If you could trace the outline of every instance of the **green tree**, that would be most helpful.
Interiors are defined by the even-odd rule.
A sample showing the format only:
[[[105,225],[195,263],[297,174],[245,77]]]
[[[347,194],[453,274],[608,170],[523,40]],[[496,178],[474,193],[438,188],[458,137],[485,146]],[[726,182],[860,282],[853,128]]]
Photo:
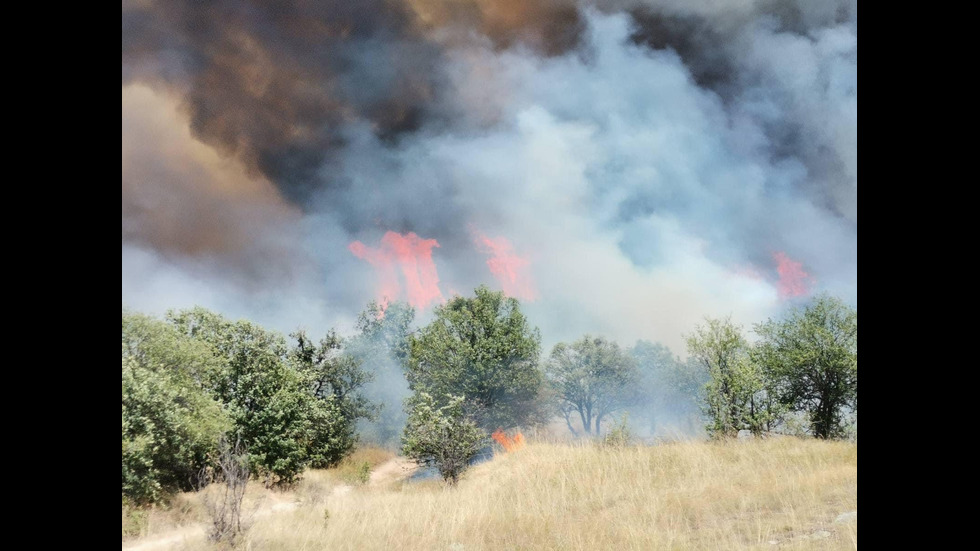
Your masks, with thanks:
[[[332,330],[315,345],[302,330],[290,335],[297,341],[290,353],[290,358],[306,382],[313,396],[322,402],[311,410],[311,430],[314,434],[308,451],[311,467],[323,468],[337,463],[350,452],[357,443],[356,424],[359,419],[373,419],[377,408],[363,393],[363,387],[373,379],[372,375],[361,368],[361,363],[356,358],[342,353],[342,339]],[[342,417],[339,421],[332,419],[335,411]]]
[[[540,398],[542,375],[538,366],[540,351],[540,334],[537,328],[532,328],[521,311],[517,300],[482,286],[476,289],[474,298],[455,297],[434,309],[435,319],[410,338],[410,351],[407,363],[407,375],[410,387],[417,397],[423,391],[434,397],[463,396],[479,427],[484,429],[507,428],[539,422],[542,418]]]
[[[783,321],[770,320],[757,325],[755,330],[761,337],[755,356],[774,382],[775,392],[780,402],[794,411],[807,413],[811,422],[810,430],[817,438],[836,438],[845,435],[844,413],[847,408],[857,410],[857,312],[837,298],[822,294],[802,308],[794,308]]]
[[[361,363],[362,367],[373,375],[373,380],[364,385],[363,394],[379,406],[374,419],[360,421],[358,429],[363,438],[381,445],[397,448],[405,426],[407,414],[402,406],[405,400],[411,394],[405,374],[405,364],[410,352],[409,340],[415,315],[415,309],[403,302],[391,302],[383,311],[376,302],[371,302],[358,318],[356,334],[345,342],[343,352]]]
[[[200,471],[208,462],[208,454],[215,450],[221,435],[232,426],[230,419],[219,403],[211,398],[199,385],[199,379],[218,369],[209,347],[182,336],[165,323],[140,314],[122,312],[122,495],[138,505],[154,502],[173,492],[193,489]]]
[[[570,431],[578,434],[570,421],[576,412],[586,434],[601,434],[601,420],[609,415],[638,403],[643,398],[639,391],[640,374],[635,359],[615,343],[604,338],[586,335],[571,344],[559,343],[554,346],[545,371],[546,377],[551,386],[553,395]]]
[[[419,392],[408,419],[403,439],[403,453],[423,465],[434,465],[445,481],[452,485],[457,483],[460,475],[467,467],[470,460],[479,450],[487,445],[487,433],[479,427],[464,411],[464,396],[445,396],[443,401],[445,405],[438,406],[432,396],[425,392]]]
[[[706,430],[714,437],[735,437],[740,430],[748,430],[760,435],[772,421],[775,412],[768,408],[771,403],[767,398],[766,383],[761,368],[750,357],[750,348],[741,331],[741,327],[732,323],[730,318],[720,319],[706,318],[706,325],[699,325],[687,339],[688,353],[708,376],[708,381],[703,388],[701,396],[703,410],[708,419]]]
[[[287,484],[294,482],[311,460],[311,453],[317,461],[333,461],[336,457],[329,446],[345,446],[343,414],[341,406],[333,395],[319,400],[313,393],[310,378],[293,365],[285,338],[281,334],[267,330],[247,320],[230,321],[215,313],[199,307],[168,314],[168,319],[180,333],[208,344],[224,367],[204,385],[229,411],[234,422],[234,433],[248,449],[252,472],[266,477],[268,482]]]

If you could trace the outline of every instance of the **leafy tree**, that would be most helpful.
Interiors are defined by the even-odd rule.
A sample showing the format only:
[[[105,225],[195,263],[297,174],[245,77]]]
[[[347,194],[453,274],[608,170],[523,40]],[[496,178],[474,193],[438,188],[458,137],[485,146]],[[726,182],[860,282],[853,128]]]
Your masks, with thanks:
[[[329,446],[345,446],[342,405],[332,395],[320,400],[313,394],[310,377],[296,368],[290,360],[288,346],[283,336],[245,320],[232,322],[213,312],[199,307],[168,314],[168,319],[182,334],[207,343],[225,367],[205,383],[205,387],[226,406],[234,422],[235,435],[249,451],[252,472],[266,477],[269,482],[288,484],[293,482],[311,460],[311,454],[318,463],[339,460]]]
[[[445,481],[452,485],[457,483],[460,475],[467,467],[473,456],[488,443],[487,433],[478,426],[464,411],[464,396],[446,396],[443,401],[446,405],[439,407],[432,396],[425,392],[420,392],[409,415],[403,439],[403,453],[423,465],[434,465]]]
[[[507,428],[540,421],[542,413],[539,398],[542,386],[542,375],[538,367],[540,351],[540,332],[529,325],[516,300],[482,286],[476,289],[474,298],[455,297],[435,309],[435,319],[410,338],[410,351],[407,363],[407,375],[410,387],[417,395],[423,391],[434,397],[463,396],[479,427],[484,429]]]
[[[401,405],[411,393],[406,379],[404,366],[410,352],[409,341],[415,314],[414,308],[404,302],[391,302],[384,310],[375,302],[371,302],[360,315],[357,322],[357,334],[345,342],[344,353],[359,362],[365,370],[373,374],[373,380],[366,383],[363,388],[363,395],[378,405],[375,418],[359,422],[358,429],[362,437],[381,445],[397,447],[408,415]]]
[[[673,354],[667,346],[640,339],[629,352],[636,361],[640,374],[639,387],[644,397],[643,401],[631,409],[637,418],[647,420],[653,432],[679,429],[688,432],[694,432],[702,428],[698,397],[703,387],[708,381],[707,373],[698,367],[697,363],[689,361],[685,362]]]
[[[808,413],[811,433],[818,438],[841,438],[846,430],[843,415],[846,408],[857,409],[857,312],[839,299],[825,294],[817,297],[802,309],[794,308],[783,321],[770,320],[755,327],[761,338],[755,355],[773,381],[779,401],[794,411]]]
[[[697,326],[693,334],[687,337],[689,355],[698,363],[709,378],[702,391],[703,411],[708,418],[707,431],[714,437],[735,437],[740,430],[749,430],[756,434],[761,434],[777,413],[767,407],[772,403],[767,399],[766,384],[761,368],[751,360],[749,346],[742,334],[740,326],[733,324],[729,318],[721,319],[707,319],[705,326]]]
[[[313,396],[322,402],[311,410],[311,429],[314,433],[308,450],[311,467],[322,468],[335,464],[352,450],[357,441],[355,429],[358,419],[372,419],[377,408],[362,392],[363,387],[372,380],[372,375],[362,369],[359,360],[341,353],[342,341],[334,332],[329,332],[318,344],[314,344],[302,330],[290,335],[297,341],[290,353],[290,358],[306,382]],[[340,415],[341,419],[333,419],[334,412]]]
[[[165,323],[142,315],[124,312],[122,318],[122,495],[137,504],[155,502],[172,492],[193,489],[201,468],[207,464],[209,452],[215,450],[221,436],[232,424],[219,403],[201,389],[198,380],[204,374],[217,369],[210,348],[180,335]]]
[[[591,434],[600,434],[602,418],[640,402],[641,397],[638,386],[640,375],[635,359],[615,343],[604,338],[586,335],[572,344],[558,343],[553,349],[546,368],[546,375],[568,427],[573,433],[577,433],[571,422],[571,418],[576,412],[585,432]]]

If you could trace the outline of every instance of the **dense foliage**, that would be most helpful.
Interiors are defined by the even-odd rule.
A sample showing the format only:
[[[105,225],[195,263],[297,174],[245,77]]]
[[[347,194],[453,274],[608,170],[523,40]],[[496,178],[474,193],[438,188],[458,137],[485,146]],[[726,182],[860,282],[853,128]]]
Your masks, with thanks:
[[[209,452],[215,448],[222,434],[231,427],[231,419],[221,405],[212,399],[200,383],[221,368],[207,345],[182,336],[171,325],[142,315],[123,312],[122,319],[122,492],[124,497],[138,504],[156,501],[170,492],[193,489],[198,472],[207,462]]]
[[[857,411],[857,312],[837,298],[819,294],[806,304],[791,309],[782,320],[769,320],[754,326],[760,340],[752,347],[747,343],[739,328],[727,320],[710,320],[688,337],[689,354],[703,367],[709,378],[702,390],[702,401],[708,421],[707,430],[714,436],[736,436],[739,430],[749,430],[756,434],[777,431],[809,434],[818,438],[840,438],[848,435],[848,419],[854,419]],[[806,427],[801,431],[793,427],[802,419]]]
[[[805,413],[810,421],[810,432],[818,438],[837,438],[845,435],[845,411],[857,411],[857,312],[838,299],[821,294],[803,308],[794,308],[783,321],[770,320],[757,326],[756,331],[762,339],[756,348],[755,358],[765,371],[780,402],[793,411]]]
[[[371,413],[371,407],[357,392],[368,378],[355,363],[339,354],[340,341],[331,332],[316,346],[301,332],[295,334],[296,344],[290,348],[284,336],[245,320],[231,321],[203,307],[168,313],[166,323],[140,315],[123,313],[123,494],[140,504],[154,501],[173,491],[193,488],[201,468],[215,455],[217,443],[223,435],[239,441],[247,449],[251,472],[271,483],[293,483],[305,467],[334,465],[350,452],[357,440],[353,428],[358,419]]]
[[[760,435],[776,414],[768,406],[772,403],[766,390],[767,382],[761,369],[751,358],[749,345],[738,326],[729,319],[707,319],[705,325],[699,325],[692,334],[687,337],[689,354],[708,376],[708,381],[702,389],[703,408],[708,421],[706,428],[709,434],[715,437],[736,437],[740,430],[747,430]]]
[[[444,480],[451,484],[455,484],[461,474],[467,467],[470,460],[487,442],[487,432],[479,428],[464,410],[465,399],[461,396],[446,396],[442,401],[445,405],[439,406],[432,396],[425,392],[420,392],[409,415],[403,440],[403,453],[421,464],[434,465]]]
[[[537,423],[542,419],[541,393],[542,374],[538,366],[541,339],[538,329],[531,326],[521,311],[517,300],[481,286],[471,298],[456,296],[434,310],[435,319],[410,338],[410,350],[407,362],[407,377],[416,399],[422,392],[428,393],[440,406],[447,395],[462,396],[478,425],[487,431]]]
[[[362,393],[362,388],[373,380],[373,374],[362,369],[360,361],[341,352],[343,341],[334,332],[330,332],[315,346],[302,330],[291,335],[297,343],[290,353],[290,358],[319,403],[310,412],[313,426],[331,426],[329,430],[314,431],[308,448],[310,467],[321,468],[334,465],[351,452],[358,440],[355,430],[358,419],[373,419],[378,407]],[[339,413],[339,419],[335,412],[334,407]]]

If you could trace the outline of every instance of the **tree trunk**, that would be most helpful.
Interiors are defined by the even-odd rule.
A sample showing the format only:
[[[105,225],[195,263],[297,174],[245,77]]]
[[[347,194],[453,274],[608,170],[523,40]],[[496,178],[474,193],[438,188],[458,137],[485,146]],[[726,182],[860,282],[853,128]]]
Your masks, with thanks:
[[[566,424],[573,436],[577,437],[578,435],[578,431],[576,431],[573,427],[570,422],[570,413],[566,411],[565,413],[564,411],[564,417],[566,421]]]
[[[584,410],[580,405],[578,409],[583,428],[587,434],[591,434],[591,416]]]

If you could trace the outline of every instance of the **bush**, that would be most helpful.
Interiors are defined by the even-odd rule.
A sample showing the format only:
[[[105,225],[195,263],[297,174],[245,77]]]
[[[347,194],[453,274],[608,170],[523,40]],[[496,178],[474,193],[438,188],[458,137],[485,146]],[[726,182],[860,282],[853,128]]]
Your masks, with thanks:
[[[482,448],[488,444],[487,434],[470,418],[463,411],[464,397],[446,395],[447,405],[437,408],[433,398],[428,393],[420,392],[417,397],[414,407],[409,416],[403,439],[403,451],[405,455],[416,460],[419,464],[435,466],[445,481],[452,485],[456,484],[460,475],[468,466],[469,460]]]
[[[625,447],[631,445],[635,442],[635,436],[629,426],[627,417],[624,413],[619,422],[615,423],[606,435],[601,440],[603,446],[614,447]]]
[[[301,333],[296,334],[300,344],[290,351],[284,336],[244,320],[233,322],[203,308],[168,313],[168,319],[179,332],[209,346],[222,368],[211,373],[203,384],[228,410],[234,423],[234,433],[248,447],[252,473],[265,479],[267,485],[292,485],[307,466],[323,467],[335,464],[349,453],[355,442],[350,415],[359,415],[363,411],[350,405],[365,405],[356,401],[360,377],[359,367],[334,362],[333,343],[329,338],[316,347]],[[344,380],[342,385],[334,380],[334,375]]]
[[[166,324],[140,315],[124,313],[122,319],[122,494],[138,505],[153,503],[176,491],[193,489],[197,473],[206,463],[208,453],[215,450],[220,435],[230,427],[230,420],[224,410],[196,382],[205,371],[214,367],[210,349],[178,334]]]

